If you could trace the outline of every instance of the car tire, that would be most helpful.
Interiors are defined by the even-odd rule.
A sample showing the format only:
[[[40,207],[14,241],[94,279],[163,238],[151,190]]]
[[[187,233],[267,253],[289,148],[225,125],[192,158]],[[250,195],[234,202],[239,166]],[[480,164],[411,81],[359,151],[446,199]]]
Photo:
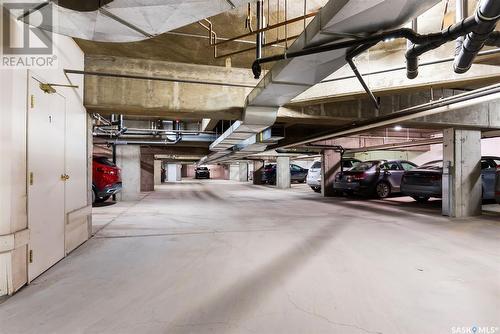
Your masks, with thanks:
[[[336,189],[334,189],[333,192],[333,196],[338,197],[344,196],[344,192],[340,191]]]
[[[92,190],[92,204],[95,204],[96,202],[97,196],[95,190]]]
[[[376,198],[383,199],[389,197],[391,193],[391,189],[390,185],[386,182],[380,182],[376,184],[375,189],[375,195],[378,197]]]
[[[430,198],[429,196],[412,196],[412,197],[415,201],[419,203],[423,203],[427,202]]]

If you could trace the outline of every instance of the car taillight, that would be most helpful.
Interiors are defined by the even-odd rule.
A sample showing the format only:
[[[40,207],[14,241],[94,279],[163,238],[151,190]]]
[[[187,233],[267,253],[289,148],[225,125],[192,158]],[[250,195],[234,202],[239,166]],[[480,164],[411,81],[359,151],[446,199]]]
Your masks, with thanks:
[[[353,174],[352,177],[353,180],[362,180],[366,178],[366,174],[364,173],[361,173],[357,174]]]
[[[114,175],[115,173],[115,171],[111,169],[107,169],[100,167],[96,168],[97,171],[104,174]]]

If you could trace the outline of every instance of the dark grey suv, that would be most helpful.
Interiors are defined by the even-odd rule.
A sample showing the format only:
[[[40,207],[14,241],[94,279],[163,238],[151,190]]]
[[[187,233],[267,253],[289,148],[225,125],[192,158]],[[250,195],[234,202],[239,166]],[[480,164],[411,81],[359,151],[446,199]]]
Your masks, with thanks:
[[[351,170],[336,174],[334,185],[334,189],[338,192],[347,193],[355,193],[363,195],[375,195],[379,198],[385,198],[390,196],[391,194],[400,192],[400,186],[402,177],[405,171],[415,168],[417,166],[411,162],[403,160],[373,160],[360,163]]]

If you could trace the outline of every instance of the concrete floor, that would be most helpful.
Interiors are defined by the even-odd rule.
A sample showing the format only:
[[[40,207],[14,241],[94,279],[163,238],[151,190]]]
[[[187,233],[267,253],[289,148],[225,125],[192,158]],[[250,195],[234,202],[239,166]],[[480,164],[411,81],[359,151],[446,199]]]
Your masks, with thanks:
[[[0,305],[0,333],[360,333],[451,333],[456,326],[500,326],[500,216],[493,213],[477,219],[452,221],[439,215],[439,201],[420,206],[404,198],[384,201],[334,198],[324,199],[303,185],[295,185],[287,191],[223,181],[208,180],[199,182],[191,181],[161,186],[138,202],[95,208],[94,218],[96,225],[94,237],[27,287]]]

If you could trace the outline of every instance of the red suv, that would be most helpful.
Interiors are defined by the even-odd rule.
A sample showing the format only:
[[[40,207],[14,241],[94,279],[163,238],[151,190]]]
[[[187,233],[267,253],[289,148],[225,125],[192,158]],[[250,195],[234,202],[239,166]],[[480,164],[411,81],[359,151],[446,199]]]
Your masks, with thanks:
[[[93,203],[106,201],[111,196],[121,191],[122,186],[121,171],[113,162],[106,157],[102,156],[93,156],[93,182],[92,186],[93,190]]]

